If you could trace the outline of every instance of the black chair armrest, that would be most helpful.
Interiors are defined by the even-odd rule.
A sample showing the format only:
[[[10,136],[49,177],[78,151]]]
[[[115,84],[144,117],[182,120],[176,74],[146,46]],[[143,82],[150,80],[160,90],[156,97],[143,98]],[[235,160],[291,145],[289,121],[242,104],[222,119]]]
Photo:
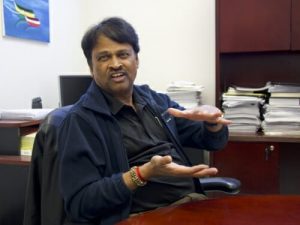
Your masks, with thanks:
[[[235,194],[239,193],[240,189],[241,183],[240,181],[234,178],[224,177],[209,177],[207,178],[201,178],[200,181],[201,184],[204,191],[204,192],[213,191],[218,191],[225,192],[229,194]]]

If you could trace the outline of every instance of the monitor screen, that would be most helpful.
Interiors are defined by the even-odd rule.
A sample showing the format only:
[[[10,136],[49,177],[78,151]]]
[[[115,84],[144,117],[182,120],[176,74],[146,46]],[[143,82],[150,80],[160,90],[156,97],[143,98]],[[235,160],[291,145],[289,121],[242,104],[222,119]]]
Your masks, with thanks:
[[[89,86],[92,80],[92,79],[91,75],[60,75],[59,77],[59,81],[60,101],[60,106],[64,106],[73,104],[77,101],[78,101],[82,94],[84,94]]]

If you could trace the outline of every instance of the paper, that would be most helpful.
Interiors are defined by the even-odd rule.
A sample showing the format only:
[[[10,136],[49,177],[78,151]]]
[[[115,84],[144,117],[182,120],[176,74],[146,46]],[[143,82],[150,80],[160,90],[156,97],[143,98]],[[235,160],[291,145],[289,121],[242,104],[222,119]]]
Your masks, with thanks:
[[[32,154],[33,147],[35,138],[37,132],[35,132],[30,134],[29,134],[21,137],[20,146],[20,152],[21,156],[31,156]]]
[[[0,112],[1,116],[1,120],[41,120],[48,116],[46,115],[54,109],[46,108],[44,109],[11,109],[1,110]]]
[[[268,89],[272,86],[271,83],[272,82],[267,82],[265,86],[256,88],[248,87],[243,87],[234,85],[231,87],[237,91],[254,92],[263,92],[268,91]]]
[[[168,85],[167,91],[166,93],[171,99],[187,109],[189,108],[193,108],[200,105],[202,103],[201,100],[202,100],[201,96],[203,88],[204,87],[200,85],[196,85],[195,83],[188,81],[175,81]]]

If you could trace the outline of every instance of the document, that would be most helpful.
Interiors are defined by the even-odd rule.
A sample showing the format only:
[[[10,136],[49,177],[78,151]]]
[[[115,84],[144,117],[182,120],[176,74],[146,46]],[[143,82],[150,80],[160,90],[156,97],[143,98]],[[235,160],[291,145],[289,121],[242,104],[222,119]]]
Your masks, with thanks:
[[[21,136],[20,147],[20,155],[23,156],[31,156],[32,154],[33,146],[35,138],[37,132],[32,133],[27,135]]]

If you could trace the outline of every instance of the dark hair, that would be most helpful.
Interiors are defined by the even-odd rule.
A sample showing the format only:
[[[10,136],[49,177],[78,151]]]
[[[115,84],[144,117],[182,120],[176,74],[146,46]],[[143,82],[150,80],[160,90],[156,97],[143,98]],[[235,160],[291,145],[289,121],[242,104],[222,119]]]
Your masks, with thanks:
[[[140,49],[138,41],[138,37],[133,27],[128,22],[121,18],[116,17],[112,17],[104,20],[96,25],[93,26],[87,30],[82,39],[81,44],[82,49],[87,60],[89,66],[92,67],[92,51],[96,44],[99,37],[103,35],[118,43],[126,43],[130,44],[133,48],[137,55]]]

